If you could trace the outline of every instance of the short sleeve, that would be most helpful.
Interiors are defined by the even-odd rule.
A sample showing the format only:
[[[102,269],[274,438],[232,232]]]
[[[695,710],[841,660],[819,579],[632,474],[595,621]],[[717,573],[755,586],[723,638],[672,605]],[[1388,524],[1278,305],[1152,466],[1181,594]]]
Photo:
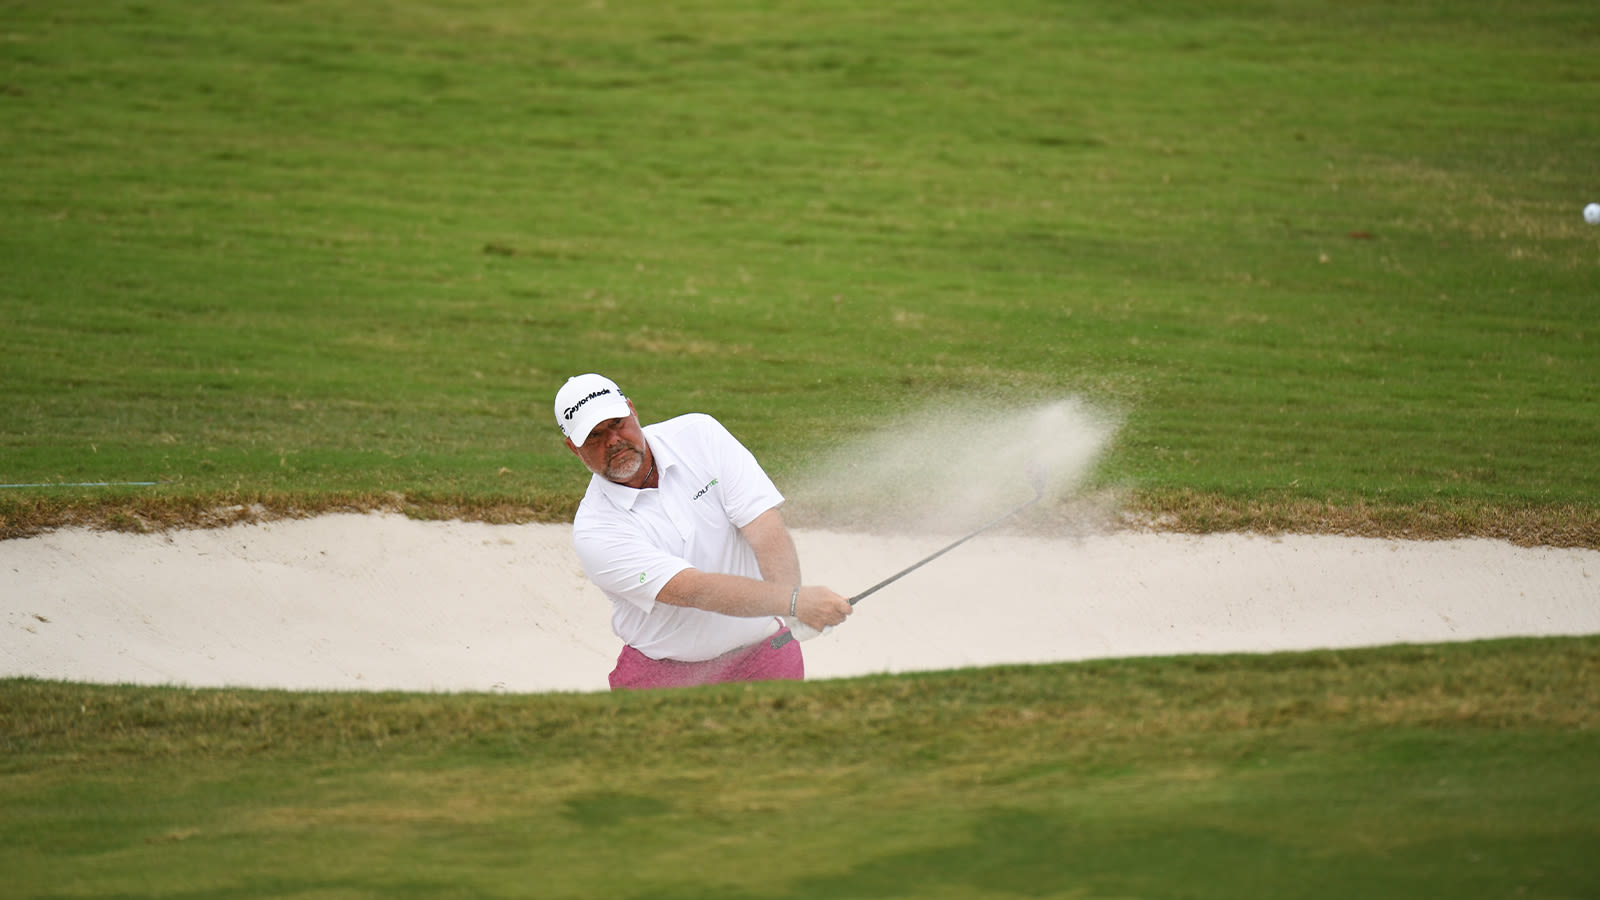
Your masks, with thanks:
[[[655,606],[655,599],[661,588],[674,576],[693,566],[685,560],[658,548],[636,523],[623,516],[587,515],[581,513],[574,521],[573,545],[586,576],[605,593],[624,599],[647,613]]]
[[[765,512],[782,504],[785,499],[751,452],[719,422],[705,415],[706,444],[717,457],[716,471],[722,474],[720,497],[727,517],[736,527],[741,529]]]

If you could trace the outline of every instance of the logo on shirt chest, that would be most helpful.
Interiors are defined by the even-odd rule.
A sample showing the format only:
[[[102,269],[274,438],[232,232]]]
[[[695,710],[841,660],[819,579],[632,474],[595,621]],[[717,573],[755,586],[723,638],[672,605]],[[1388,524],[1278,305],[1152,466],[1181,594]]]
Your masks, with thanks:
[[[703,497],[710,491],[712,487],[718,484],[718,479],[714,478],[701,489],[693,495],[692,500],[697,500]]]

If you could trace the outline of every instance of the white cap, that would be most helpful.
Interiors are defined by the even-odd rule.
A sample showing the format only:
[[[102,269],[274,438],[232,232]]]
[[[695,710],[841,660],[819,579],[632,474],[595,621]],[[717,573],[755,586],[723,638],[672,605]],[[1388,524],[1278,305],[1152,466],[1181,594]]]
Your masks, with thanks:
[[[556,394],[554,405],[555,418],[564,435],[575,444],[582,444],[596,425],[609,419],[626,417],[631,414],[627,400],[617,385],[609,379],[598,374],[590,373],[570,378]]]

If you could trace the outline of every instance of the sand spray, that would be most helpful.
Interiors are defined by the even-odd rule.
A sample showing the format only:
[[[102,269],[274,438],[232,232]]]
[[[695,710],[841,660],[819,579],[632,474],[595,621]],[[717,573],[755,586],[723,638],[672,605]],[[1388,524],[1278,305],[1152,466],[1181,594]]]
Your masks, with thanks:
[[[1075,396],[1026,401],[964,396],[931,401],[904,414],[887,417],[879,426],[841,442],[820,455],[785,488],[790,501],[785,514],[796,524],[836,529],[905,534],[962,532],[976,527],[1035,496],[1036,473],[1042,472],[1043,501],[1016,527],[1055,533],[1093,529],[1110,514],[1108,496],[1087,497],[1081,492],[1117,432],[1120,417]]]

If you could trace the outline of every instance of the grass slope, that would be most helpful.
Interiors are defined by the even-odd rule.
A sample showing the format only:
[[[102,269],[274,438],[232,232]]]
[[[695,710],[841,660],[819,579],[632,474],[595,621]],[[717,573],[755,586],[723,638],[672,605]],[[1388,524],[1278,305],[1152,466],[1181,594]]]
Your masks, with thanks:
[[[1591,61],[1600,12],[1579,0],[1443,3],[951,2],[782,6],[738,0],[674,4],[318,3],[47,3],[22,0],[0,13],[0,107],[3,111],[0,318],[0,483],[161,481],[155,489],[0,488],[0,530],[13,535],[75,519],[126,526],[198,521],[231,504],[277,512],[385,505],[436,515],[561,518],[584,480],[547,425],[549,396],[566,374],[598,368],[625,383],[648,419],[696,409],[720,415],[782,477],[843,436],[950,393],[1027,399],[1079,392],[1127,418],[1098,482],[1181,527],[1280,527],[1521,535],[1522,540],[1600,546],[1594,324],[1600,309],[1600,236],[1577,212],[1600,193],[1600,139],[1588,125],[1600,96]]]
[[[1115,661],[811,683],[748,685],[654,693],[540,696],[333,694],[79,686],[0,680],[0,860],[11,897],[599,897],[1273,897],[1585,897],[1599,889],[1591,853],[1600,832],[1600,639],[1579,638],[1270,655]]]

